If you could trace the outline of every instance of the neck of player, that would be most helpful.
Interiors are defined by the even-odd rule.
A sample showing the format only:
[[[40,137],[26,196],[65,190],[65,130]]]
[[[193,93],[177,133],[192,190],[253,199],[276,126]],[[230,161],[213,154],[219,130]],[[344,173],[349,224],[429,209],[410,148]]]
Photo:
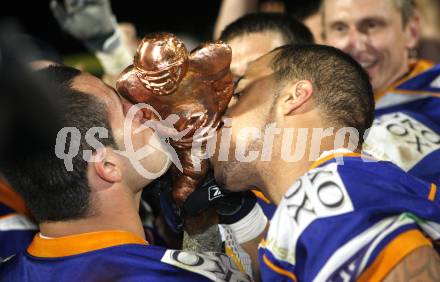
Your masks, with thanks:
[[[262,163],[258,169],[260,173],[259,186],[263,193],[274,203],[278,205],[288,190],[296,180],[309,171],[313,163],[318,160],[321,154],[326,151],[331,151],[344,148],[352,148],[351,151],[360,152],[354,145],[348,143],[348,134],[343,142],[338,141],[335,132],[339,129],[328,128],[321,124],[322,127],[316,126],[319,122],[312,127],[306,127],[307,124],[300,125],[295,125],[296,128],[304,128],[308,129],[310,133],[302,140],[306,143],[304,153],[296,159],[292,157],[297,155],[295,149],[300,147],[297,141],[292,142],[290,157],[279,155],[273,158],[273,162]],[[293,140],[301,140],[300,136],[296,135]],[[321,128],[323,131],[320,133]],[[287,152],[281,152],[283,154]]]
[[[138,213],[141,195],[141,190],[133,194],[127,189],[115,188],[102,191],[92,192],[91,199],[91,208],[87,216],[81,219],[40,223],[40,231],[43,236],[54,238],[92,232],[105,231],[127,231],[145,239],[145,235],[141,220]]]

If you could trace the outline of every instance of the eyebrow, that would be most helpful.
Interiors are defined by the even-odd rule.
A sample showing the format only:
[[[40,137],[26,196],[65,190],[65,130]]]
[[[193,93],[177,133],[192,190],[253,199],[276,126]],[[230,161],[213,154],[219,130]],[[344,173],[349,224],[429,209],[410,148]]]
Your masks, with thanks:
[[[344,21],[340,20],[337,20],[329,22],[328,26],[333,27],[335,27],[337,25],[349,25]]]
[[[364,18],[359,22],[362,23],[369,21],[375,21],[383,23],[386,23],[387,21],[388,20],[384,17],[379,15],[379,16],[377,15],[373,15],[375,16],[369,16]]]
[[[386,18],[381,15],[368,15],[364,17],[355,21],[355,25],[368,21],[375,21],[386,22]],[[349,25],[346,20],[337,19],[335,20],[329,21],[328,26],[333,27],[338,24]]]

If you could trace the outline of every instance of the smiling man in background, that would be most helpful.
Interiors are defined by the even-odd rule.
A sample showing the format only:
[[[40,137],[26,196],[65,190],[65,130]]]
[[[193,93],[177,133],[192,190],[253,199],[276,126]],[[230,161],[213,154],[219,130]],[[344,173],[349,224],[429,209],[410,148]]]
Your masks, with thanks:
[[[368,152],[381,159],[390,160],[409,173],[425,180],[440,183],[440,168],[435,161],[440,158],[440,66],[433,67],[433,63],[423,60],[415,60],[414,51],[417,47],[420,37],[420,19],[414,1],[410,0],[325,0],[321,8],[324,36],[326,43],[342,50],[349,54],[364,67],[370,77],[374,92],[376,103],[376,118],[367,140],[365,148]]]

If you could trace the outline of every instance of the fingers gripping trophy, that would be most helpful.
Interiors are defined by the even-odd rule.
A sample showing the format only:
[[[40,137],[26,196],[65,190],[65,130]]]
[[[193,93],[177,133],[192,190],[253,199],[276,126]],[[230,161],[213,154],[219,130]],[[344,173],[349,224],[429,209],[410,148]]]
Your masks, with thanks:
[[[116,85],[118,92],[133,103],[145,103],[152,107],[154,111],[147,108],[142,109],[145,119],[150,120],[161,120],[174,115],[172,130],[158,130],[158,135],[166,133],[170,144],[175,150],[179,160],[175,161],[171,169],[172,185],[171,198],[177,209],[181,208],[190,194],[202,183],[209,167],[209,160],[201,159],[199,164],[195,165],[191,156],[191,149],[194,138],[200,139],[202,147],[206,145],[207,137],[203,140],[199,135],[200,129],[207,129],[216,130],[221,122],[221,118],[225,111],[233,93],[233,79],[229,69],[231,58],[231,49],[225,43],[208,43],[200,46],[189,53],[183,42],[170,33],[155,33],[144,37],[137,49],[133,64],[126,68],[120,76]],[[184,228],[190,234],[200,233],[216,223],[216,212],[209,211],[196,217],[184,217]],[[157,112],[162,117],[157,117]]]

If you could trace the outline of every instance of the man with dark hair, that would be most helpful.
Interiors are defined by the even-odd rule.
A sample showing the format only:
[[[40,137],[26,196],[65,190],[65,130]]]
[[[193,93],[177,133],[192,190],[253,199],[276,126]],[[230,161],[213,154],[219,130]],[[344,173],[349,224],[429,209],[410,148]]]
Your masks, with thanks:
[[[148,244],[138,212],[142,189],[153,180],[139,173],[130,160],[130,148],[136,153],[150,145],[161,146],[153,129],[143,127],[143,114],[139,109],[129,110],[132,105],[96,77],[62,66],[55,66],[41,71],[41,75],[53,80],[66,108],[63,114],[63,124],[53,145],[55,151],[44,151],[10,163],[4,170],[4,175],[14,188],[23,198],[38,223],[40,230],[26,251],[12,257],[0,264],[0,281],[113,281],[117,280],[132,281],[158,280],[175,281],[200,281],[230,278],[234,280],[246,281],[249,277],[240,271],[226,255],[210,255],[168,250]],[[150,148],[148,155],[137,163],[150,173],[159,173],[166,170],[170,164],[169,156],[163,150]],[[131,142],[127,143],[127,136]]]
[[[269,13],[258,13],[254,14],[249,14],[242,17],[227,26],[222,32],[219,39],[228,43],[233,51],[232,54],[231,71],[236,79],[243,75],[249,63],[277,47],[287,44],[313,44],[313,36],[307,28],[302,24],[289,16],[285,14]]]
[[[44,42],[30,36],[21,33],[18,26],[9,21],[0,25],[0,47],[1,53],[0,76],[0,88],[2,92],[0,99],[0,111],[2,115],[2,121],[0,125],[0,261],[16,253],[25,250],[32,240],[38,229],[22,198],[13,190],[2,174],[2,166],[12,160],[17,159],[44,148],[49,148],[47,141],[56,137],[56,126],[58,122],[58,114],[62,110],[56,106],[56,99],[48,99],[49,94],[46,85],[34,77],[28,67],[37,68],[46,64],[60,59],[56,52]],[[42,105],[46,110],[43,116],[39,110]]]
[[[230,45],[232,49],[231,71],[234,76],[235,81],[238,81],[244,74],[249,64],[253,61],[269,52],[275,48],[288,44],[313,44],[313,36],[309,30],[300,22],[286,14],[274,13],[256,13],[243,16],[227,26],[221,33],[220,39]],[[258,197],[258,201],[267,217],[271,218],[275,209],[274,205],[258,191],[253,191]],[[229,105],[233,105],[237,100],[237,95],[234,95]]]
[[[414,61],[413,52],[419,43],[420,35],[420,19],[414,0],[324,0],[322,8],[322,17],[326,43],[347,52],[359,63],[363,66],[370,76],[376,100],[376,118],[366,143],[365,150],[379,159],[391,161],[409,173],[430,182],[440,183],[440,167],[436,162],[440,157],[440,66],[433,67],[433,63],[423,60]]]
[[[30,213],[28,208],[23,199],[15,190],[11,188],[8,182],[0,175],[0,258],[4,259],[21,251],[25,250],[32,240],[38,229],[37,225],[34,221],[34,216]],[[59,93],[55,90],[60,86],[68,87],[73,79],[80,74],[80,71],[72,68],[57,68],[51,67],[34,73],[36,80],[45,80],[47,89],[53,89],[54,93]],[[43,164],[40,168],[42,177],[47,177],[46,167]],[[28,173],[22,176],[17,176],[19,181],[29,181]],[[47,76],[51,78],[49,82]],[[28,156],[28,154],[23,154],[24,156]],[[29,173],[35,172],[31,170]]]
[[[352,127],[358,130],[362,139],[365,132],[370,126],[373,120],[374,103],[372,101],[370,95],[371,87],[365,74],[353,60],[341,52],[337,52],[333,49],[309,46],[310,51],[303,45],[303,49],[287,48],[279,48],[279,51],[273,60],[271,67],[275,73],[276,82],[283,87],[294,78],[301,78],[308,79],[314,83],[314,105],[320,108],[323,119],[330,121],[337,127]],[[349,94],[354,92],[356,95]],[[350,108],[346,107],[350,104]]]
[[[228,149],[218,148],[211,160],[219,186],[232,191],[242,191],[256,186],[274,203],[278,206],[259,251],[259,269],[263,281],[340,281],[345,280],[380,281],[397,277],[439,281],[440,260],[430,241],[440,239],[440,199],[435,185],[410,176],[393,164],[376,160],[369,156],[361,155],[362,137],[373,121],[374,102],[372,88],[367,74],[358,63],[347,54],[335,48],[318,45],[287,45],[276,49],[252,63],[237,85],[238,102],[229,108],[225,118],[230,119],[226,132],[230,142]],[[265,217],[252,215],[252,221],[247,217],[233,225],[241,225],[240,233],[249,238],[241,244],[247,250],[255,249],[263,234],[257,234],[254,225]],[[416,258],[421,262],[417,271],[409,265]],[[225,152],[232,159],[225,160]]]
[[[81,71],[77,69],[68,67],[63,67],[60,65],[52,65],[41,69],[34,72],[35,76],[46,81],[52,87],[56,88],[62,87],[71,88],[73,83],[75,79],[81,75]]]
[[[29,156],[10,164],[4,171],[7,178],[14,188],[25,200],[36,221],[40,223],[49,222],[54,222],[80,219],[92,214],[90,199],[91,192],[88,181],[87,172],[87,162],[83,160],[82,151],[96,149],[89,145],[86,139],[71,134],[71,144],[78,142],[78,154],[72,158],[72,173],[67,172],[64,161],[53,152],[44,152]],[[64,119],[64,126],[78,129],[82,136],[86,136],[87,131],[92,128],[110,128],[105,107],[103,103],[93,96],[74,90],[69,91],[66,87],[61,99],[65,107]],[[117,149],[112,132],[110,131],[107,138],[100,139],[102,146]],[[45,183],[44,190],[40,187],[41,183]],[[50,163],[50,170],[46,165]],[[59,144],[53,144],[55,148]]]
[[[322,28],[320,15],[319,11],[321,2],[323,0],[296,0],[292,1],[272,0],[223,0],[221,4],[219,14],[216,21],[214,31],[214,39],[218,39],[222,30],[228,25],[243,16],[249,13],[253,13],[257,12],[262,13],[281,13],[290,15],[301,22],[310,29],[314,37],[315,42],[320,44],[322,41]]]
[[[308,31],[304,25],[294,20],[289,15],[274,13],[255,13],[246,15],[240,18],[226,27],[222,32],[220,36],[220,40],[227,42],[236,37],[246,35],[250,33],[255,33],[271,31],[279,33],[284,42],[297,42],[298,44],[313,43],[313,37],[309,30]]]

